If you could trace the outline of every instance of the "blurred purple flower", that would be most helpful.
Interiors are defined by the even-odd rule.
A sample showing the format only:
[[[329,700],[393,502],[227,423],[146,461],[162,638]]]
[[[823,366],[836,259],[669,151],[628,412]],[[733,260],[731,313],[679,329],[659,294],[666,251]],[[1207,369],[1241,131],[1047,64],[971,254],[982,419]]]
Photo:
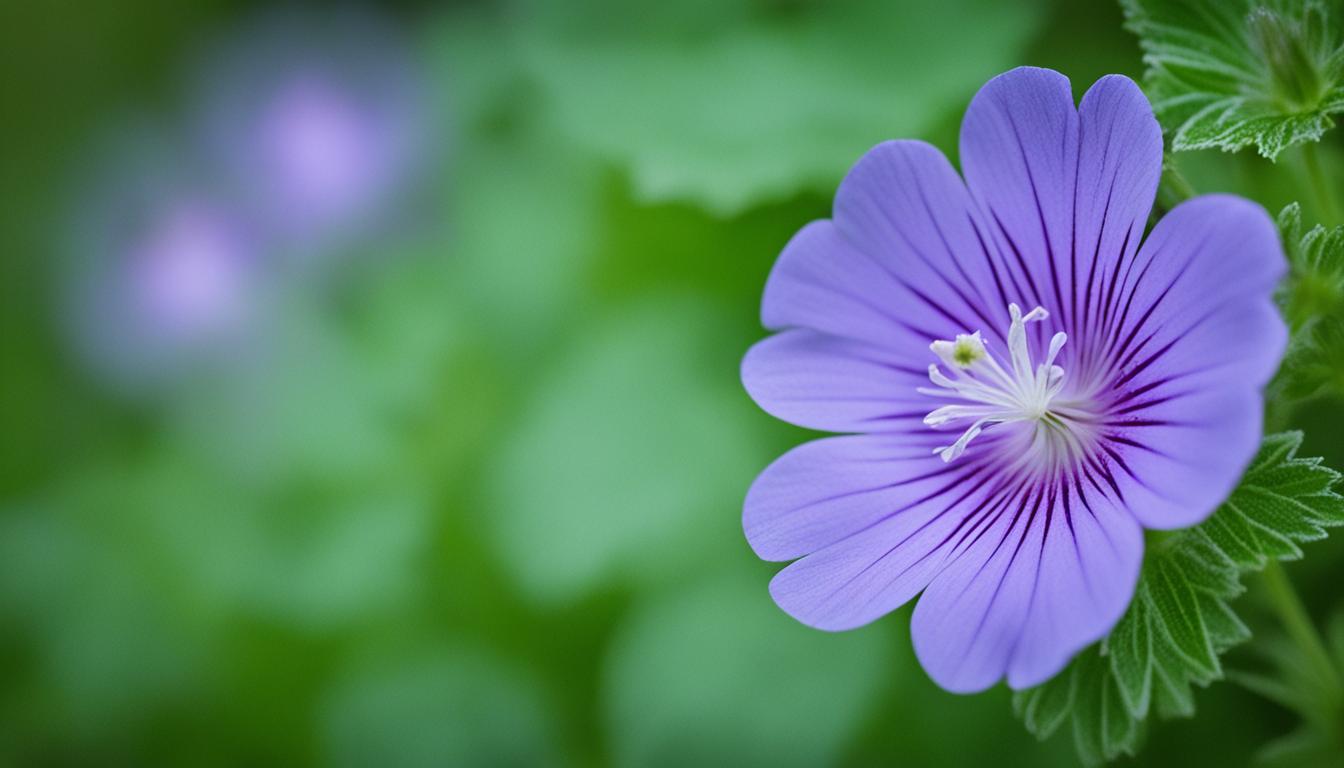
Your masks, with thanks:
[[[256,302],[256,271],[260,260],[254,231],[234,212],[182,170],[189,164],[149,146],[155,138],[144,132],[134,135],[138,143],[118,148],[104,178],[93,179],[84,208],[71,220],[73,254],[68,311],[79,351],[99,373],[119,384],[143,387],[187,369],[204,357],[212,357],[242,330]]]
[[[286,247],[305,249],[331,246],[381,226],[425,162],[431,112],[418,68],[406,41],[379,16],[346,8],[264,15],[246,27],[231,42],[209,54],[196,117],[209,157],[242,203]]]
[[[1200,522],[1228,495],[1256,449],[1261,433],[1262,387],[1276,368],[1287,333],[1269,297],[1285,265],[1274,226],[1262,209],[1240,198],[1207,195],[1177,206],[1140,244],[1162,167],[1162,137],[1149,105],[1132,81],[1113,75],[1095,83],[1075,109],[1068,79],[1050,70],[1021,68],[992,79],[971,102],[962,126],[960,147],[965,183],[937,150],[918,141],[879,144],[857,163],[837,191],[832,219],[809,224],[785,246],[762,298],[763,324],[780,332],[756,345],[743,360],[743,380],[752,397],[770,414],[804,427],[857,434],[808,442],[783,456],[760,475],[746,498],[743,528],[762,559],[793,562],[770,582],[778,605],[804,623],[831,631],[860,627],[922,594],[911,619],[915,650],[932,679],[951,691],[979,691],[1005,676],[1014,689],[1040,684],[1113,627],[1132,597],[1143,554],[1143,528],[1178,528]]]
[[[146,330],[156,329],[169,339],[177,342],[208,336],[237,321],[249,263],[241,231],[222,212],[200,201],[184,199],[172,203],[157,215],[130,248],[126,290],[137,320]]]

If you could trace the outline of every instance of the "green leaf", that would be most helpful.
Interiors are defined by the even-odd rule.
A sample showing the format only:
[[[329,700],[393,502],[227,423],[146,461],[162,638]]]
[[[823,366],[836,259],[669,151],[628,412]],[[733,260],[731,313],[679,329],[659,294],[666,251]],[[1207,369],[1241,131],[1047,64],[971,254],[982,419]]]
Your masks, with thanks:
[[[787,3],[788,12],[769,12],[764,3],[734,2],[631,6],[611,0],[590,1],[532,10],[521,24],[519,50],[541,88],[559,134],[627,169],[641,201],[691,200],[722,216],[808,191],[830,194],[843,172],[866,150],[885,139],[925,137],[962,109],[980,84],[1016,63],[1043,15],[1041,2],[1004,4],[987,0],[857,0],[829,3]]]
[[[1278,224],[1290,265],[1291,273],[1279,296],[1280,304],[1293,330],[1288,352],[1281,370],[1272,387],[1273,392],[1291,399],[1302,399],[1329,392],[1344,392],[1344,225],[1327,228],[1318,224],[1305,231],[1299,204],[1293,203],[1283,209],[1278,218]]]
[[[716,304],[687,297],[666,295],[646,298],[599,317],[570,346],[558,349],[554,365],[540,368],[532,400],[521,405],[516,427],[493,454],[486,477],[489,529],[505,564],[524,594],[539,603],[564,604],[597,587],[627,581],[644,584],[678,578],[697,563],[723,556],[714,546],[732,547],[739,539],[737,516],[723,514],[724,500],[740,495],[751,475],[767,461],[768,449],[743,407],[735,380],[707,372],[727,370],[712,352],[720,348],[724,323]]]
[[[892,677],[893,642],[889,627],[874,625],[841,635],[826,635],[798,624],[765,599],[765,581],[728,574],[697,581],[684,578],[660,597],[640,605],[613,636],[603,676],[602,701],[612,764],[640,768],[716,765],[781,768],[838,764],[866,714],[872,711]]]
[[[319,708],[319,736],[326,764],[339,768],[391,764],[412,768],[464,765],[550,765],[556,753],[555,728],[550,719],[542,689],[528,672],[490,654],[469,646],[452,647],[434,652],[419,651],[357,663],[356,671],[336,680]]]
[[[1335,123],[1332,116],[1344,111],[1344,37],[1341,33],[1344,10],[1338,0],[1122,0],[1128,28],[1138,35],[1147,68],[1146,85],[1157,115],[1166,130],[1173,133],[1172,146],[1175,151],[1216,147],[1233,152],[1254,144],[1262,155],[1272,159],[1290,145],[1317,140]]]
[[[1278,225],[1290,266],[1291,275],[1280,301],[1294,328],[1300,328],[1316,317],[1338,312],[1344,304],[1344,225],[1327,228],[1318,224],[1304,232],[1300,204],[1292,203],[1283,209],[1278,217]]]
[[[1323,538],[1328,527],[1344,524],[1344,498],[1332,490],[1341,476],[1314,459],[1296,457],[1302,433],[1290,432],[1266,437],[1259,452],[1231,497],[1203,524],[1168,536],[1151,545],[1131,606],[1105,640],[1081,654],[1052,681],[1015,694],[1013,707],[1029,731],[1045,739],[1068,720],[1080,758],[1089,765],[1136,752],[1152,710],[1164,718],[1194,714],[1193,685],[1203,686],[1224,676],[1219,656],[1251,635],[1228,603],[1242,592],[1241,574],[1264,567],[1271,560],[1299,558],[1299,544]]]

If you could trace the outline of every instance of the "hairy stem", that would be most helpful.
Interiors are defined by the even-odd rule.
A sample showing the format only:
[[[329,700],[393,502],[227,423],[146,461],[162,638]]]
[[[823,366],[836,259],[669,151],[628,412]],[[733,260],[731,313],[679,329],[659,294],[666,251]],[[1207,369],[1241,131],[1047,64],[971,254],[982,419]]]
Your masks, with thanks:
[[[1262,575],[1273,607],[1286,633],[1318,675],[1321,682],[1338,695],[1344,691],[1344,683],[1326,647],[1280,563],[1272,559],[1263,570]]]

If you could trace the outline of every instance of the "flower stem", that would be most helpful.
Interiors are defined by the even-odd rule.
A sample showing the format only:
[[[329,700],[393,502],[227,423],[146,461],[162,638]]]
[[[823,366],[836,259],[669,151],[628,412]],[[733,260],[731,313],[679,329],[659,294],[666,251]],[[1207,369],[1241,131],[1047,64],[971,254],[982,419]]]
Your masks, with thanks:
[[[1273,607],[1287,634],[1316,672],[1322,683],[1337,693],[1344,689],[1340,675],[1326,647],[1280,563],[1272,559],[1261,572]]]
[[[1166,169],[1166,180],[1173,192],[1182,200],[1193,198],[1198,194],[1193,187],[1180,171],[1174,164],[1169,164]]]
[[[1331,226],[1341,223],[1340,213],[1328,178],[1324,170],[1315,141],[1303,144],[1302,156],[1308,175],[1319,214],[1324,224]]]
[[[1168,155],[1165,159],[1156,200],[1156,206],[1160,213],[1168,212],[1184,201],[1198,194],[1176,166],[1174,160]]]

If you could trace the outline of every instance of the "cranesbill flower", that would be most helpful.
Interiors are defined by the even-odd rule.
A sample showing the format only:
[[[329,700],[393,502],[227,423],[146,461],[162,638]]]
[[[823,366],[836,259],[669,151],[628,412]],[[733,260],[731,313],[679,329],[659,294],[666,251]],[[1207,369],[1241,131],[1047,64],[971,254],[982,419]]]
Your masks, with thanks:
[[[1240,198],[1211,194],[1178,205],[1143,238],[1162,164],[1162,137],[1149,105],[1133,81],[1114,75],[1098,81],[1075,108],[1068,79],[1053,71],[1024,67],[993,78],[973,99],[963,121],[959,148],[965,182],[937,150],[916,140],[884,142],[862,157],[837,190],[832,219],[809,223],[788,243],[770,275],[762,303],[763,324],[780,332],[752,347],[742,364],[743,383],[762,409],[795,425],[851,435],[820,439],[791,450],[764,471],[747,494],[743,523],[750,545],[764,560],[793,561],[771,581],[770,592],[782,608],[805,624],[833,631],[861,626],[921,595],[911,618],[915,652],[934,681],[952,691],[978,691],[1005,677],[1014,689],[1042,683],[1114,626],[1132,597],[1143,554],[1145,529],[1175,529],[1202,521],[1229,493],[1257,448],[1262,426],[1262,387],[1275,369],[1287,336],[1270,296],[1285,264],[1274,226],[1262,209]]]

